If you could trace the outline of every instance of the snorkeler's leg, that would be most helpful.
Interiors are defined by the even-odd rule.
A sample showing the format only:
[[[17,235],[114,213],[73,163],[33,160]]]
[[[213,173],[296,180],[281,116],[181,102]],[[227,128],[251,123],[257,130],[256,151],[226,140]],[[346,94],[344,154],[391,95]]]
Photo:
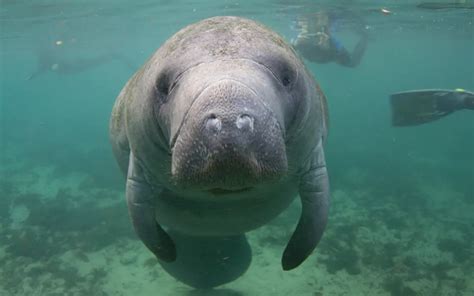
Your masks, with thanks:
[[[368,38],[365,21],[355,13],[345,10],[338,10],[336,11],[332,11],[329,18],[330,24],[329,29],[329,33],[331,40],[331,47],[335,49],[336,62],[347,67],[355,67],[360,64],[362,58],[366,50]],[[338,25],[343,20],[352,23],[351,29],[355,34],[359,36],[359,40],[353,49],[352,54],[343,46],[341,41],[336,36]]]
[[[474,93],[470,92],[467,92],[466,96],[464,97],[463,106],[461,106],[465,109],[467,109],[474,110]]]
[[[342,65],[348,67],[355,67],[359,65],[365,52],[367,45],[367,38],[361,38],[355,46],[351,55],[344,47],[337,47],[336,62]]]

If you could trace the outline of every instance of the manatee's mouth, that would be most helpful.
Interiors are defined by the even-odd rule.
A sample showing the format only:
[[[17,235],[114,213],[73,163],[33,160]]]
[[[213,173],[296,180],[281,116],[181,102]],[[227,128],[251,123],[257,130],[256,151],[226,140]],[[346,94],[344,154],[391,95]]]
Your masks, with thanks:
[[[247,192],[253,189],[251,188],[253,187],[244,187],[246,188],[235,189],[217,188],[213,188],[206,191],[214,195],[221,195],[234,194]]]

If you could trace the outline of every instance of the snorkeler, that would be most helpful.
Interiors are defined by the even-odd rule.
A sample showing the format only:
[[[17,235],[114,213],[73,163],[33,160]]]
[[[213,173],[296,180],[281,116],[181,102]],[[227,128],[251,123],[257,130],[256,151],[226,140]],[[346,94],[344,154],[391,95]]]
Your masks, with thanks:
[[[412,126],[430,122],[441,118],[458,110],[467,109],[474,110],[474,93],[461,89],[450,90],[438,89],[430,89],[426,90],[412,90],[393,94],[390,96],[392,116],[392,126]]]
[[[343,66],[350,67],[356,67],[360,62],[366,49],[368,37],[365,24],[361,19],[353,13],[345,10],[333,10],[329,11],[323,11],[316,13],[299,17],[297,23],[300,31],[296,39],[291,42],[295,48],[303,57],[312,62],[319,63],[324,63],[335,62]],[[352,52],[349,52],[335,35],[338,24],[346,21],[350,23],[351,27],[351,31],[358,35],[359,39]]]

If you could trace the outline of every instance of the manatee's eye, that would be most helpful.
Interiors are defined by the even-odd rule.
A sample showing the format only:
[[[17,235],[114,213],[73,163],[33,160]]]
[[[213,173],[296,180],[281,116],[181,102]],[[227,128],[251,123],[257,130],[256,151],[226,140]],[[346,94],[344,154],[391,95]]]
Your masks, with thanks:
[[[168,101],[168,97],[175,87],[177,87],[179,79],[179,74],[177,77],[175,71],[167,70],[163,70],[158,76],[155,85],[156,97],[164,103]]]
[[[177,81],[176,72],[168,69],[163,69],[156,79],[155,88],[157,98],[163,102],[167,101],[169,95],[177,85]]]
[[[168,75],[161,75],[158,79],[156,83],[156,90],[158,91],[158,95],[163,96],[168,96],[170,88],[170,84],[168,80],[169,80]]]
[[[281,81],[282,79],[282,84],[286,87],[290,85],[292,81],[289,75],[284,75],[283,77],[282,75]]]
[[[282,63],[278,73],[279,73],[279,78],[283,86],[287,88],[291,88],[296,80],[297,78],[297,72],[292,65]]]
[[[283,58],[279,59],[277,59],[270,62],[268,66],[275,76],[281,83],[285,88],[291,88],[296,80],[297,80],[297,72],[294,66],[288,61]]]
[[[284,55],[270,55],[259,58],[257,62],[266,67],[273,75],[280,84],[285,88],[290,90],[298,79],[298,73],[296,65],[294,60]]]

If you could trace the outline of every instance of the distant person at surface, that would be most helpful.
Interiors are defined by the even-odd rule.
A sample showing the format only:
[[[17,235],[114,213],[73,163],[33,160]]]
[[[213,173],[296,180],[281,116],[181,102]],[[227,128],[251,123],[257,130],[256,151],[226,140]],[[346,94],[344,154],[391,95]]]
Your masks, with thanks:
[[[344,10],[331,10],[327,11],[323,11],[298,17],[297,24],[299,31],[297,38],[291,42],[295,48],[303,57],[312,62],[319,63],[324,63],[335,62],[343,66],[350,67],[356,67],[360,63],[366,49],[368,37],[365,22],[359,17],[350,11]],[[350,25],[350,30],[358,36],[358,40],[352,52],[347,49],[335,35],[338,25],[342,22],[348,22]]]
[[[111,50],[100,54],[96,54],[93,56],[82,56],[82,53],[76,49],[75,39],[71,39],[68,43],[61,40],[40,45],[34,48],[33,54],[35,55],[37,62],[36,68],[30,75],[26,77],[26,80],[31,80],[48,72],[54,72],[61,75],[75,74],[96,68],[112,61],[118,61],[131,71],[135,70],[136,66],[123,55]]]

